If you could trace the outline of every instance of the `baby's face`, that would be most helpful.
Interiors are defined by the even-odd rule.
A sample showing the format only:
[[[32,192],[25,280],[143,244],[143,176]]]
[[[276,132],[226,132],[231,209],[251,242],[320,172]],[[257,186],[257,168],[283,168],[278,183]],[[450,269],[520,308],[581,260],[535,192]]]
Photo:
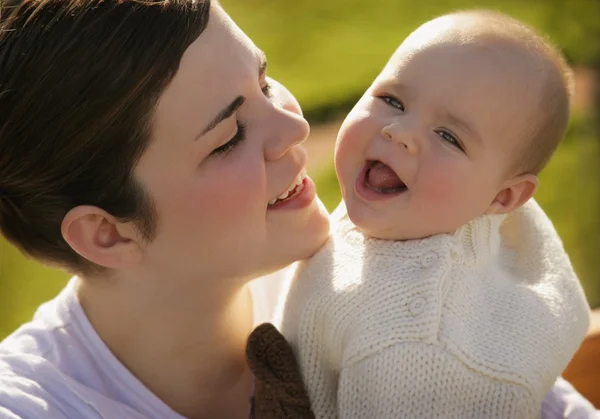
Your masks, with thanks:
[[[401,240],[427,237],[434,234],[451,233],[470,220],[491,210],[506,182],[509,168],[537,111],[535,73],[521,63],[517,54],[498,53],[493,47],[465,46],[451,40],[433,40],[407,42],[401,46],[346,119],[338,136],[335,155],[336,170],[350,218],[364,233],[374,237]]]

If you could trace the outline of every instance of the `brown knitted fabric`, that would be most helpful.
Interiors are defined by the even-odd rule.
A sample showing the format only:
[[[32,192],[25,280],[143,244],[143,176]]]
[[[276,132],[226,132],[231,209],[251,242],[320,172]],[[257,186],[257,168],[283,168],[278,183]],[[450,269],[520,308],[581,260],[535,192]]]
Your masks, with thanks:
[[[255,378],[253,413],[254,419],[315,419],[314,415],[311,410],[308,395],[305,389],[299,369],[290,345],[272,324],[266,323],[257,327],[248,338],[246,353],[249,366]]]

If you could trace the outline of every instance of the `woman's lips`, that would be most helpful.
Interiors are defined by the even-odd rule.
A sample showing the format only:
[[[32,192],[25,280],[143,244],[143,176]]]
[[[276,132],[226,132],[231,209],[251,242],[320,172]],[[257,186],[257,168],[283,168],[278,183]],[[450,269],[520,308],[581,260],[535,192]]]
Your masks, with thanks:
[[[314,199],[316,195],[316,189],[314,183],[310,177],[305,176],[299,186],[298,184],[284,200],[278,200],[274,203],[268,205],[267,209],[270,211],[284,210],[299,209],[308,206]]]

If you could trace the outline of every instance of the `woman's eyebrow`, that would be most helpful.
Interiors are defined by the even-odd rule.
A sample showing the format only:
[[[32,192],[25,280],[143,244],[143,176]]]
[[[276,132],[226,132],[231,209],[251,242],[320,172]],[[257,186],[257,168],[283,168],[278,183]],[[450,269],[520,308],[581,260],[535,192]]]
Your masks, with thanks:
[[[216,127],[219,123],[228,118],[236,111],[242,106],[246,99],[242,96],[237,96],[230,104],[220,111],[217,115],[201,132],[196,138],[197,139],[205,135],[210,131]],[[258,69],[259,73],[259,78],[263,77],[266,71],[267,67],[267,61],[265,53],[261,50],[258,50],[257,55],[258,55],[259,63]]]
[[[259,78],[263,77],[266,71],[267,67],[267,61],[266,54],[261,50],[258,51],[259,65]]]
[[[238,96],[228,105],[220,111],[217,115],[202,131],[196,138],[197,139],[203,136],[216,127],[219,123],[228,118],[236,111],[242,106],[246,99],[242,96]]]

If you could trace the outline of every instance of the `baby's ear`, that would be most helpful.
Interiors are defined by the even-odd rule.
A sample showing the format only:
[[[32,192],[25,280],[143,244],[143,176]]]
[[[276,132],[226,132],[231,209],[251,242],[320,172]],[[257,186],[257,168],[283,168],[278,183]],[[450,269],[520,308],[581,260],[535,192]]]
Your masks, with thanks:
[[[487,209],[486,214],[501,214],[508,213],[519,208],[527,202],[534,194],[538,186],[538,177],[532,174],[521,174],[505,182],[500,191],[498,192],[493,201]]]

